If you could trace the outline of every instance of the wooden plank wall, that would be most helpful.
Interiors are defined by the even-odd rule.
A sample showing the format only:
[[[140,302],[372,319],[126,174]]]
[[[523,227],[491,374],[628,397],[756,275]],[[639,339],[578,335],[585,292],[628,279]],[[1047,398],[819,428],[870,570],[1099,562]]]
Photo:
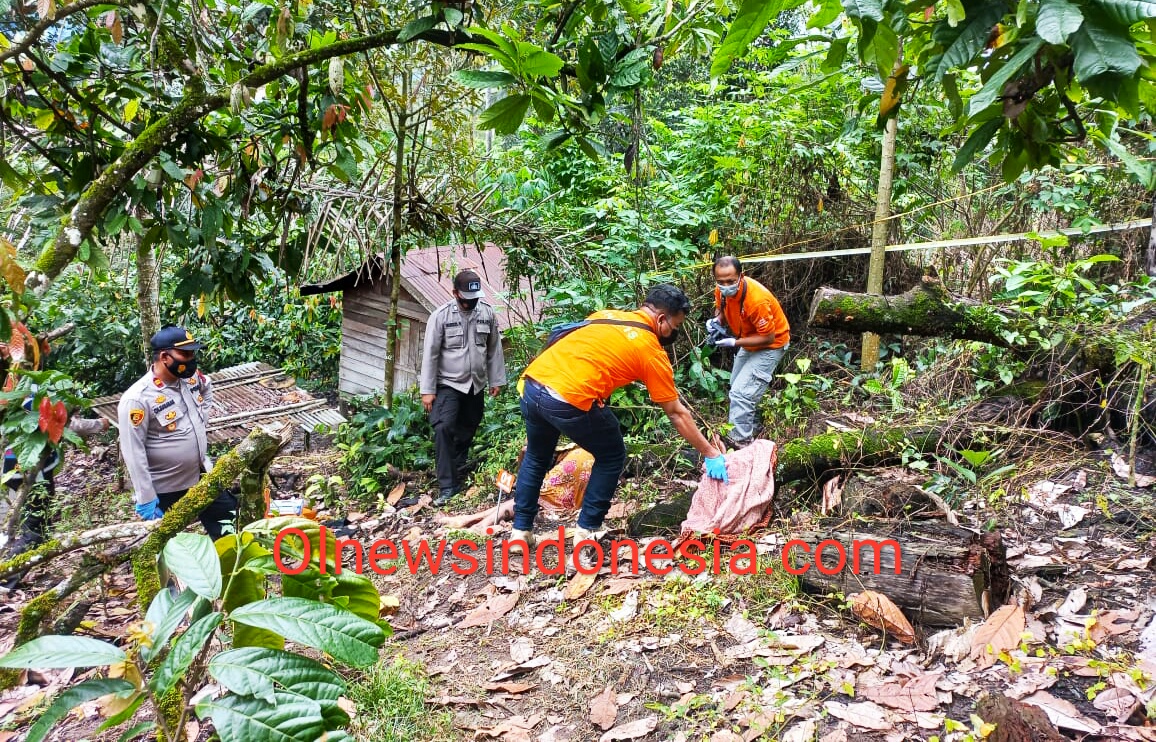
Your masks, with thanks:
[[[343,301],[342,344],[340,364],[339,391],[346,394],[359,395],[382,391],[384,387],[386,336],[385,327],[389,312],[388,286],[384,281],[368,287],[346,291]],[[398,363],[395,372],[395,390],[400,392],[418,384],[425,328],[429,313],[404,290],[399,297],[399,318],[401,322]]]

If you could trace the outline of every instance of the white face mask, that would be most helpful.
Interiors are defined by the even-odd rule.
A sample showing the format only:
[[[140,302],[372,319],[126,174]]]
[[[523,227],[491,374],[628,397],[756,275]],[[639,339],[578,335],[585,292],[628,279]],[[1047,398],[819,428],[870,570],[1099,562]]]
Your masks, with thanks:
[[[724,286],[716,283],[716,285],[722,297],[733,297],[737,295],[740,289],[741,281],[729,286]]]

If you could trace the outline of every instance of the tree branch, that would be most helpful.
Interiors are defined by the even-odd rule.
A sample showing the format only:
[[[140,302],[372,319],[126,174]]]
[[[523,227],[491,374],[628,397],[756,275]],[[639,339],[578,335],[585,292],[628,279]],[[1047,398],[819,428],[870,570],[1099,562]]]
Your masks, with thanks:
[[[135,136],[133,132],[83,95],[70,84],[67,79],[53,69],[36,54],[30,52],[27,55],[41,71],[60,86],[70,96],[101,118],[130,137]]]
[[[106,209],[121,193],[134,176],[183,131],[209,113],[228,105],[228,96],[220,93],[206,95],[192,89],[169,113],[157,119],[128,144],[121,156],[107,167],[86,189],[69,215],[63,219],[55,240],[40,253],[34,271],[28,275],[28,288],[41,292],[75,259],[81,245],[103,218]],[[251,87],[260,87],[300,68],[371,49],[398,44],[399,30],[395,29],[367,36],[339,41],[327,46],[304,50],[258,68],[240,80],[239,84]],[[431,29],[412,38],[447,47],[458,42],[457,33]]]
[[[53,18],[43,18],[30,28],[23,38],[0,53],[0,65],[12,58],[24,53],[34,45],[46,31],[62,20],[76,13],[96,6],[107,5],[124,6],[123,0],[77,0],[67,5],[59,6]]]

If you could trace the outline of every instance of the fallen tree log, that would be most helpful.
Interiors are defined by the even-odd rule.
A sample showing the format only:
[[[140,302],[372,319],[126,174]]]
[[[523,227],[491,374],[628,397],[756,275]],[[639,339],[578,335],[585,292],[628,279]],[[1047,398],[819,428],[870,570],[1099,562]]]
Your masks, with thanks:
[[[1003,347],[1011,347],[1006,331],[1028,327],[1027,319],[949,293],[935,276],[924,276],[920,284],[900,295],[886,296],[847,292],[825,287],[817,290],[810,306],[808,325],[815,328],[886,334],[938,336],[980,341]]]
[[[929,626],[958,626],[968,619],[981,622],[992,607],[1001,605],[1008,595],[1010,580],[1005,551],[999,531],[981,534],[935,521],[872,521],[859,524],[840,519],[825,521],[816,528],[789,533],[786,554],[793,562],[805,589],[821,593],[839,592],[845,595],[870,590],[885,594],[913,621]]]

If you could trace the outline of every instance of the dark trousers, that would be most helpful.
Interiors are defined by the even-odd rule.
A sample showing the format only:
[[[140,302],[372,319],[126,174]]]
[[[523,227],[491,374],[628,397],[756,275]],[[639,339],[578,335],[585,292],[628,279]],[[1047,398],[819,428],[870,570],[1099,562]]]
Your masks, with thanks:
[[[57,458],[49,461],[44,470],[39,475],[44,483],[44,487],[35,486],[30,490],[22,508],[21,519],[21,526],[16,539],[10,548],[13,554],[21,553],[46,541],[49,510],[55,500],[55,487],[53,470],[60,462]],[[6,486],[11,490],[16,491],[20,489],[23,483],[23,473],[18,473],[9,479]],[[15,467],[15,457],[4,456],[2,473],[6,474]]]
[[[436,460],[436,472],[439,489],[459,489],[463,478],[470,448],[484,412],[484,390],[476,393],[464,393],[447,386],[438,386],[430,415],[430,422],[434,432]]]
[[[236,495],[230,490],[225,489],[216,498],[199,513],[199,518],[208,535],[215,541],[223,535],[223,524],[233,525],[237,516],[238,502]],[[168,512],[175,503],[188,492],[188,488],[180,491],[165,493],[158,493],[158,499],[162,510]]]
[[[618,420],[609,408],[596,404],[586,412],[554,397],[538,383],[527,377],[521,402],[521,410],[527,433],[527,449],[517,477],[513,528],[521,530],[531,530],[538,511],[541,487],[545,476],[553,464],[555,449],[560,435],[564,434],[595,458],[577,522],[579,527],[589,530],[601,529],[626,461],[626,450]]]

